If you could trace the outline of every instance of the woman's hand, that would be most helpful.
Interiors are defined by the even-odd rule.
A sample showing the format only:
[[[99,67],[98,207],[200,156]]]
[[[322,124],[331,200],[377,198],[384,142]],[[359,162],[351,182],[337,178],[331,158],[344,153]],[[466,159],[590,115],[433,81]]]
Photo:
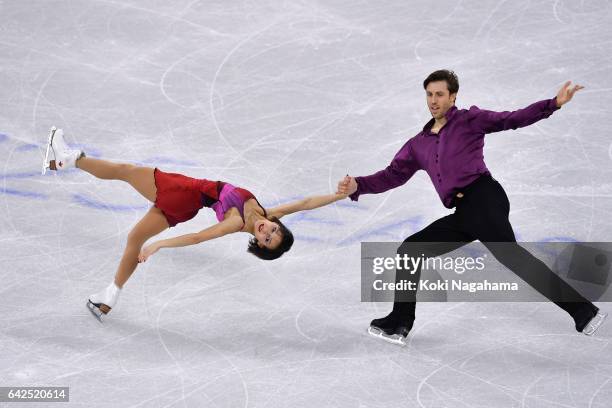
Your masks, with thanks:
[[[358,187],[357,183],[354,177],[351,177],[347,175],[343,179],[338,182],[337,193],[336,191],[337,194],[350,195],[356,192]]]
[[[334,195],[335,193],[336,200],[340,200],[345,199],[349,197],[349,194],[345,193],[343,193],[335,192]]]
[[[157,243],[153,243],[149,245],[142,248],[140,253],[138,257],[138,261],[139,263],[146,262],[146,260],[160,249],[159,245]]]

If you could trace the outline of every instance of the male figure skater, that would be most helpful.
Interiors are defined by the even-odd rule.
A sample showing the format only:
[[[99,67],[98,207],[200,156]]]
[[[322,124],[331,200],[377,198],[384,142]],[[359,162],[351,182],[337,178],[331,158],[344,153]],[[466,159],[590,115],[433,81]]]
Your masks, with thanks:
[[[540,101],[513,112],[494,112],[473,106],[469,109],[458,109],[455,105],[459,85],[457,76],[450,70],[439,70],[430,74],[423,83],[432,118],[417,135],[406,142],[385,169],[364,177],[346,177],[338,183],[338,193],[348,194],[354,202],[362,194],[383,192],[406,183],[417,170],[426,170],[445,207],[456,208],[455,212],[439,219],[407,238],[397,251],[399,255],[435,257],[456,249],[474,240],[480,240],[500,262],[549,299],[553,301],[573,318],[576,330],[592,336],[607,316],[556,275],[543,263],[517,244],[509,218],[509,201],[502,187],[491,175],[483,161],[484,134],[528,126],[549,116],[569,101],[582,86],[565,83],[555,98]],[[415,320],[416,291],[396,291],[392,313],[383,318],[373,320],[368,331],[375,336],[394,343],[405,344],[405,339]],[[414,271],[396,270],[396,281],[407,279],[418,282],[420,275],[420,267]]]

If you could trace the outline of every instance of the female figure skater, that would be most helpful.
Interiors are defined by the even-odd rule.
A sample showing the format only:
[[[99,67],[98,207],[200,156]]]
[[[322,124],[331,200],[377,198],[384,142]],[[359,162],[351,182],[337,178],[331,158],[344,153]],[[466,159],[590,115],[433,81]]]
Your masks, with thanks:
[[[46,169],[59,170],[75,167],[85,171],[100,179],[125,181],[154,205],[128,234],[128,241],[113,282],[105,289],[89,297],[87,304],[90,311],[99,319],[110,312],[117,302],[121,289],[140,262],[145,262],[160,249],[193,245],[236,232],[246,232],[253,235],[246,250],[261,259],[270,260],[278,258],[290,249],[294,241],[292,233],[279,220],[282,216],[301,211],[315,209],[345,198],[346,194],[332,194],[310,197],[266,210],[249,191],[224,182],[196,179],[179,174],[166,173],[156,168],[142,167],[130,164],[117,163],[86,157],[83,151],[70,149],[64,141],[62,129],[51,128],[46,155],[43,165],[43,175]],[[202,207],[210,207],[215,211],[218,223],[201,231],[154,242],[143,248],[145,241],[167,229],[193,218]]]

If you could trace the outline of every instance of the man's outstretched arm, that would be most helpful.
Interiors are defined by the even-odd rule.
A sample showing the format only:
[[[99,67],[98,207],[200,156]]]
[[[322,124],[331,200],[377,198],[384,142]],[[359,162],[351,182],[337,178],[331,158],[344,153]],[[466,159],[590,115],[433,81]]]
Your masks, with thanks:
[[[347,176],[338,183],[337,194],[348,194],[353,201],[357,201],[360,194],[377,193],[381,193],[404,184],[409,180],[420,167],[411,152],[410,139],[402,147],[391,162],[386,168],[368,176],[354,177]]]
[[[470,125],[476,131],[484,133],[491,133],[511,129],[515,129],[527,126],[550,116],[555,111],[572,99],[573,95],[583,87],[579,85],[571,86],[571,81],[567,81],[562,87],[555,98],[534,103],[525,108],[514,111],[510,111],[498,112],[486,110],[473,106],[468,110]]]

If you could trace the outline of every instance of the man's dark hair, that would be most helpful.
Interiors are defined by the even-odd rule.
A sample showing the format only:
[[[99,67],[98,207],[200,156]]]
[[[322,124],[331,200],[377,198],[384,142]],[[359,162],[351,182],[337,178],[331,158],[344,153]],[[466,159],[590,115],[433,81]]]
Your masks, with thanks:
[[[423,86],[425,90],[430,82],[442,81],[446,81],[449,94],[456,94],[459,89],[459,83],[457,75],[453,71],[449,70],[437,70],[429,75],[424,81]]]
[[[251,238],[249,242],[247,251],[261,259],[266,260],[273,260],[280,257],[291,248],[294,242],[294,238],[292,233],[277,217],[271,217],[270,220],[278,225],[281,233],[281,241],[275,249],[271,249],[264,247],[260,247],[256,238]]]

